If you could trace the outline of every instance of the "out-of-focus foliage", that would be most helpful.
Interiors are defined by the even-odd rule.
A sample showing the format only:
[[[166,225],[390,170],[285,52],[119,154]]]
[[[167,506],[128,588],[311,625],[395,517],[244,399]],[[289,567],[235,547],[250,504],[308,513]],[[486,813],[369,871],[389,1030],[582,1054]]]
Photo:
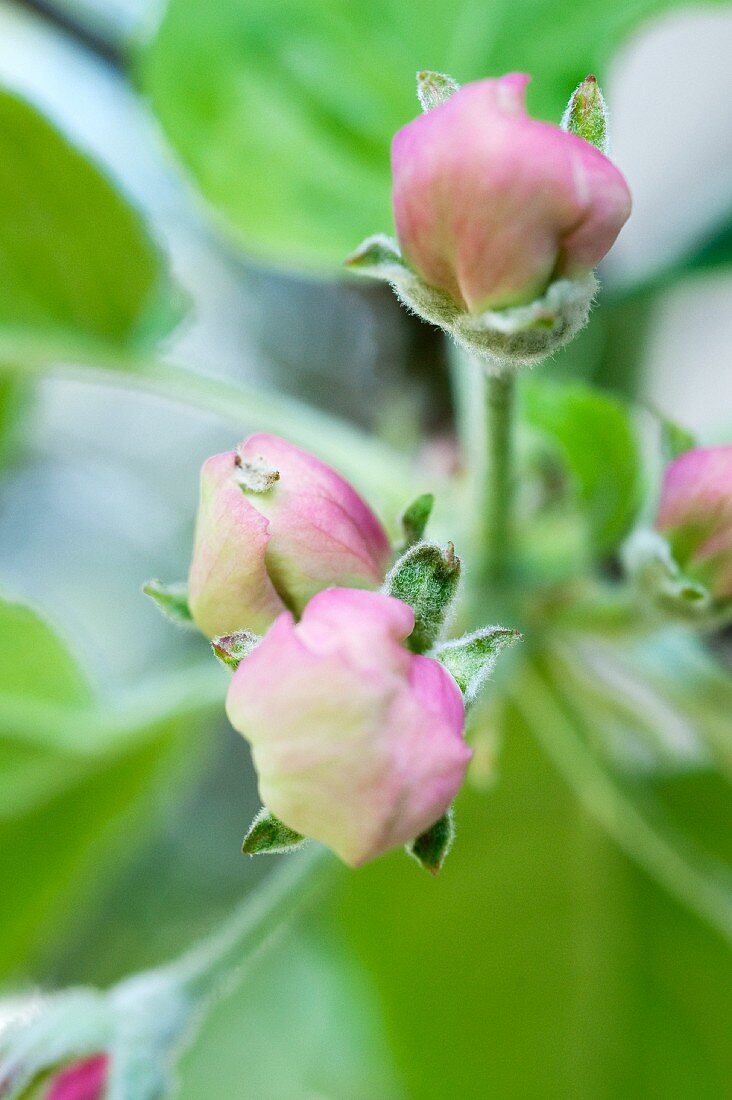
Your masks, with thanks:
[[[333,929],[327,938],[308,920],[305,935],[289,936],[281,942],[279,950],[253,965],[242,985],[221,1003],[206,1022],[198,1041],[182,1061],[180,1100],[201,1100],[202,1096],[250,1100],[300,1100],[304,1097],[347,1097],[352,1100],[396,1100],[404,1095],[393,1068],[380,1020],[381,1005],[375,1000],[370,983],[349,957],[341,929]]]
[[[579,383],[567,385],[529,379],[525,381],[522,391],[526,421],[552,441],[573,479],[581,506],[586,514],[589,540],[595,553],[611,551],[627,532],[635,517],[641,496],[639,447],[628,408],[615,397]]]
[[[160,31],[140,60],[140,77],[170,140],[208,199],[224,216],[235,236],[251,254],[273,262],[332,269],[368,234],[390,230],[389,147],[393,133],[418,113],[413,73],[424,68],[449,73],[462,83],[516,69],[532,73],[528,107],[537,115],[558,122],[571,92],[589,70],[601,75],[612,52],[634,27],[652,14],[674,6],[666,0],[639,0],[617,4],[594,0],[581,4],[540,0],[517,7],[508,0],[455,0],[375,0],[367,5],[328,0],[220,0],[169,0]]]
[[[13,973],[42,942],[48,946],[69,922],[71,899],[85,893],[119,855],[120,830],[127,833],[126,847],[170,783],[183,778],[182,760],[193,759],[190,739],[207,704],[180,705],[184,693],[167,704],[162,700],[111,703],[96,697],[80,667],[58,635],[34,611],[17,603],[0,602],[0,878],[11,888],[12,902],[0,909],[0,974]]]
[[[33,107],[8,91],[0,91],[0,161],[4,167],[0,176],[0,326],[22,331],[61,333],[101,338],[117,345],[159,336],[174,318],[171,291],[161,256],[138,216],[97,168],[81,153],[73,148]]]
[[[553,738],[552,722],[567,720],[560,689],[542,675],[531,721],[515,701],[493,716],[493,732],[503,738],[491,790],[465,791],[456,804],[457,840],[439,880],[405,874],[397,854],[350,877],[332,915],[379,988],[407,1097],[436,1100],[446,1097],[577,1097],[607,1100],[620,1096],[713,1097],[725,1094],[732,1069],[727,1023],[732,972],[728,950],[718,936],[675,902],[615,846],[576,800],[536,741],[538,723],[547,724],[544,740]],[[711,771],[696,771],[675,780],[660,778],[646,787],[644,798],[663,795],[711,838],[718,834],[719,788]]]

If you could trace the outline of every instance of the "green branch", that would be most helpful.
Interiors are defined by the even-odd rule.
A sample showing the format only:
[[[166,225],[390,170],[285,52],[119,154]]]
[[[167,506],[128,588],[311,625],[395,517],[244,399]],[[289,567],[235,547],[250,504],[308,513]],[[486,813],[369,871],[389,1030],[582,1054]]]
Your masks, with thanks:
[[[0,373],[40,376],[54,374],[87,382],[103,383],[153,393],[221,416],[243,427],[280,434],[308,449],[338,469],[384,507],[395,512],[421,491],[410,457],[394,450],[358,427],[287,396],[263,388],[232,382],[193,370],[161,358],[117,349],[103,344],[81,341],[61,335],[40,336],[0,331]]]

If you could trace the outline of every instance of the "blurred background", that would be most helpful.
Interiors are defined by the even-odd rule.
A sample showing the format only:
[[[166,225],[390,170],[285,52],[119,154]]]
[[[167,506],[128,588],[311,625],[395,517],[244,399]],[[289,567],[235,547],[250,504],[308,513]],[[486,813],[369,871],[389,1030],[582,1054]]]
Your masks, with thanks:
[[[389,134],[417,113],[412,74],[421,66],[451,72],[460,82],[517,68],[534,73],[529,108],[554,121],[585,72],[597,71],[610,106],[612,155],[631,183],[636,209],[601,273],[603,292],[588,330],[542,371],[588,380],[656,406],[710,443],[729,437],[732,420],[732,9],[726,4],[506,2],[195,0],[0,0],[0,84],[35,106],[141,212],[170,267],[181,319],[166,338],[166,352],[209,375],[287,393],[371,429],[396,448],[414,452],[427,441],[435,463],[452,436],[452,407],[442,338],[399,308],[388,289],[341,278],[339,260],[371,232],[389,231]],[[516,712],[501,715],[502,746],[482,749],[480,773],[459,800],[459,843],[437,883],[394,855],[346,876],[213,1013],[180,1068],[183,1099],[533,1097],[716,1097],[732,1092],[730,945],[620,852],[558,774]],[[27,679],[54,707],[68,704],[65,693],[102,700],[81,744],[53,734],[18,739],[0,718],[0,977],[7,988],[107,982],[176,954],[209,929],[275,865],[242,859],[238,846],[258,803],[247,750],[213,702],[226,681],[206,681],[207,706],[149,707],[142,689],[158,680],[171,700],[186,695],[186,670],[206,659],[204,640],[175,633],[139,591],[145,578],[186,576],[200,462],[255,428],[151,394],[64,376],[32,381],[0,380],[0,589],[40,610],[65,640],[85,674],[34,625],[21,634],[26,660],[46,647],[48,668]],[[729,788],[715,777],[695,773],[675,778],[670,794],[679,830],[709,831],[717,854],[732,850]],[[9,272],[16,210],[33,217],[32,186],[15,208],[0,183],[0,272]],[[111,234],[110,221],[88,208],[89,239]],[[0,651],[0,687],[14,657]],[[98,733],[110,751],[90,750]],[[6,305],[0,325],[16,322]]]

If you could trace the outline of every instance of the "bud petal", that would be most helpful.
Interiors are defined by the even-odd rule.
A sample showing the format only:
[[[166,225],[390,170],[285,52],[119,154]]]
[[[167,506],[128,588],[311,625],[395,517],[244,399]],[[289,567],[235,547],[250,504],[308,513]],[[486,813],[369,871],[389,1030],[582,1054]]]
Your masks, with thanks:
[[[606,154],[608,153],[608,113],[604,98],[594,75],[590,74],[580,83],[571,96],[561,122],[562,129],[586,140]]]
[[[715,597],[722,599],[732,598],[732,445],[688,450],[668,465],[664,475],[656,527],[668,539],[674,559],[682,571],[692,580],[708,588]]]
[[[383,594],[333,588],[312,598],[297,625],[290,614],[283,614],[235,672],[227,698],[227,713],[232,724],[251,742],[262,802],[295,833],[322,841],[354,867],[420,835],[445,813],[461,784],[471,753],[463,738],[464,713],[461,695],[453,679],[437,661],[410,653],[403,643],[415,623],[410,607]]]
[[[105,1052],[72,1064],[52,1079],[47,1095],[47,1100],[103,1100],[109,1069],[109,1057]]]
[[[391,554],[388,539],[379,521],[352,487],[333,470],[313,456],[276,437],[262,434],[251,436],[237,451],[214,456],[204,464],[201,481],[201,498],[189,584],[190,609],[197,626],[210,637],[230,635],[243,630],[264,631],[287,606],[298,614],[312,595],[333,584],[375,588],[382,582]]]
[[[442,551],[436,544],[418,543],[405,552],[395,564],[385,582],[385,592],[410,606],[414,613],[415,623],[407,643],[414,653],[423,653],[432,648],[441,635],[456,596],[460,575],[460,559],[456,557],[452,542]]]

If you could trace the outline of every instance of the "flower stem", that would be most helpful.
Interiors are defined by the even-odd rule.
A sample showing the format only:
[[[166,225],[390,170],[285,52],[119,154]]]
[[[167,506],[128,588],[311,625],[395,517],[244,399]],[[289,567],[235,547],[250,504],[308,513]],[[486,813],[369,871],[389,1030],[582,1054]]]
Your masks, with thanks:
[[[513,490],[513,421],[515,397],[515,380],[512,373],[489,375],[486,380],[485,401],[487,432],[487,457],[481,518],[484,528],[481,544],[484,549],[484,574],[487,580],[500,581],[505,579],[511,561],[511,509]]]
[[[271,875],[266,883],[244,899],[224,923],[207,938],[166,968],[199,1007],[215,1002],[240,980],[242,968],[265,946],[272,942],[325,885],[329,875],[315,872],[329,868],[332,873],[337,864],[321,846],[312,844],[303,852],[287,857],[286,865]]]

